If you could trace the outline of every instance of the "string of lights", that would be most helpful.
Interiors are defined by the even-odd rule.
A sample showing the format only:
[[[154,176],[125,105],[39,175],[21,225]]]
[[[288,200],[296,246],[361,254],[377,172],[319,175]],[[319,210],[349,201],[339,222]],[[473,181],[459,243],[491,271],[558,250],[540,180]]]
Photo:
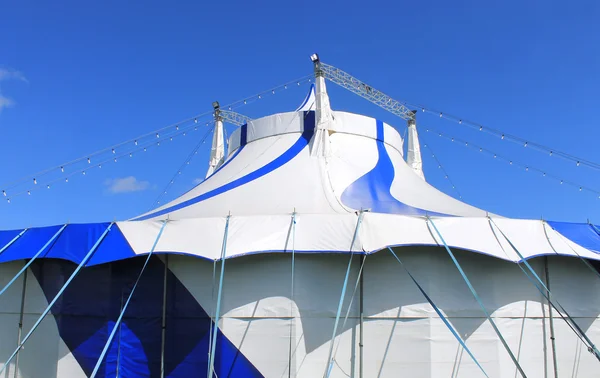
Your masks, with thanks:
[[[539,143],[533,142],[524,138],[493,128],[453,115],[445,113],[444,112],[408,102],[401,102],[406,106],[418,109],[424,112],[436,115],[443,119],[451,121],[494,136],[507,141],[521,145],[521,146],[542,152],[551,156],[556,156],[572,162],[577,166],[586,166],[596,170],[600,170],[600,164],[544,145]]]
[[[428,144],[424,143],[423,146],[425,148],[430,152],[432,157],[436,162],[438,166],[438,169],[440,169],[444,175],[444,178],[449,182],[459,199],[462,199],[462,196],[447,172],[443,166],[441,162]]]
[[[182,173],[185,169],[191,162],[193,158],[197,153],[201,146],[205,143],[207,138],[211,133],[214,129],[214,126],[208,130],[198,144],[194,148],[187,157],[183,163],[169,181],[165,187],[158,196],[151,206],[148,211],[152,210],[156,206],[160,205],[161,201],[168,192],[176,180]]]
[[[178,132],[160,137],[156,140],[144,144],[138,143],[134,148],[121,153],[114,152],[111,157],[95,163],[91,163],[84,168],[68,172],[60,177],[43,182],[39,181],[35,178],[33,178],[33,186],[27,189],[23,189],[13,193],[8,197],[4,191],[5,198],[6,196],[7,203],[11,203],[11,199],[25,194],[30,195],[35,191],[44,188],[49,189],[59,182],[63,182],[68,183],[70,178],[80,175],[84,176],[94,168],[98,168],[100,169],[110,163],[116,163],[121,159],[127,157],[132,158],[139,152],[147,152],[147,150],[153,147],[159,147],[163,141],[171,141],[180,136],[185,136],[188,130],[180,129]]]
[[[528,172],[531,171],[539,173],[544,177],[555,180],[561,184],[565,184],[576,188],[580,191],[586,191],[595,194],[600,198],[600,191],[578,183],[558,177],[558,176],[549,173],[544,170],[515,160],[503,155],[497,153],[481,146],[456,137],[451,136],[431,128],[427,128],[424,130],[428,133],[435,133],[440,137],[454,142],[492,157],[495,159],[507,162],[509,165],[521,168]]]
[[[6,183],[1,186],[3,196],[7,198],[7,202],[10,203],[10,198],[29,192],[35,189],[21,190],[19,187],[33,181],[35,187],[46,175],[61,173],[62,179],[53,179],[45,184],[48,185],[69,177],[75,174],[85,172],[91,168],[99,166],[104,163],[113,159],[115,155],[124,156],[134,151],[140,150],[139,146],[148,146],[155,142],[160,143],[164,133],[170,138],[177,135],[181,135],[192,129],[197,130],[199,125],[205,122],[205,118],[210,116],[212,121],[206,122],[206,127],[212,124],[213,110],[211,110],[136,137],[67,162]],[[313,81],[314,75],[312,74],[285,83],[224,106],[230,110],[253,102],[274,94],[289,87],[297,87]],[[79,164],[85,164],[86,168],[72,168]],[[111,159],[102,159],[102,155],[110,154]],[[62,175],[70,170],[73,172],[66,175]],[[124,153],[120,151],[131,151]],[[148,144],[150,140],[154,142]],[[16,190],[11,192],[12,188]]]

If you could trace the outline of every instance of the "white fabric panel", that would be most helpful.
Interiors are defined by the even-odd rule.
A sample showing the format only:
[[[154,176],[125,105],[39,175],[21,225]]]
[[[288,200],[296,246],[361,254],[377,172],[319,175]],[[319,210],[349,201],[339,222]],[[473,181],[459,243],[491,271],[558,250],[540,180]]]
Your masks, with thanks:
[[[385,145],[385,148],[393,164],[395,173],[394,180],[390,189],[390,193],[401,202],[413,207],[433,212],[469,217],[484,216],[487,214],[485,211],[474,207],[453,198],[447,195],[425,182],[417,175],[412,170],[404,161],[401,154],[395,149]]]
[[[229,226],[226,254],[227,258],[258,252],[281,251],[292,250],[291,224],[292,214],[287,215],[267,216],[231,216]],[[169,221],[163,231],[155,250],[156,253],[164,252],[189,254],[213,260],[220,259],[226,221],[226,217],[218,218],[200,218]],[[349,252],[359,216],[355,214],[335,215],[297,214],[296,219],[295,250],[307,252],[332,251]],[[136,254],[144,254],[150,251],[159,232],[162,222],[153,220],[145,221],[119,222],[118,226]],[[363,252],[361,240],[358,236],[352,250],[356,252]]]
[[[366,137],[371,140],[377,140],[377,133],[376,120],[370,117],[354,113],[335,111],[334,113],[335,121],[332,130],[336,133],[341,133],[356,136]],[[403,157],[403,142],[402,138],[396,129],[385,123],[383,123],[384,135],[384,143],[393,148]],[[353,150],[354,155],[355,154],[360,151],[362,155],[363,150]]]
[[[19,363],[17,377],[29,378],[48,377],[85,377],[85,374],[59,335],[56,321],[54,315],[48,314],[19,353]],[[0,367],[7,359],[17,346],[18,325],[20,313],[23,283],[23,275],[0,297]],[[23,321],[22,338],[27,334],[48,304],[46,299],[34,275],[28,270]],[[2,288],[18,271],[23,265],[22,261],[0,264],[0,284]],[[7,377],[14,377],[16,359],[13,360],[8,370]]]

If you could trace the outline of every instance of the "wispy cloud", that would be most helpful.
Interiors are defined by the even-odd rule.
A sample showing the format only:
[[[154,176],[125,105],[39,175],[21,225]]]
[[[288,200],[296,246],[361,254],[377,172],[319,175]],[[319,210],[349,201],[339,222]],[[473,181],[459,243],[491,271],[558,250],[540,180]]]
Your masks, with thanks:
[[[11,80],[17,80],[25,82],[29,82],[28,81],[24,75],[19,71],[10,68],[6,68],[0,67],[0,81]]]
[[[15,80],[22,81],[28,83],[28,81],[24,75],[19,71],[10,68],[6,68],[0,67],[0,84],[2,81]],[[0,86],[0,114],[3,109],[15,106],[15,101],[10,98],[3,95]]]
[[[127,176],[129,177],[110,179],[106,179],[105,184],[109,192],[114,194],[123,193],[135,192],[142,191],[146,190],[150,188],[150,183],[147,181],[142,181],[133,176]]]

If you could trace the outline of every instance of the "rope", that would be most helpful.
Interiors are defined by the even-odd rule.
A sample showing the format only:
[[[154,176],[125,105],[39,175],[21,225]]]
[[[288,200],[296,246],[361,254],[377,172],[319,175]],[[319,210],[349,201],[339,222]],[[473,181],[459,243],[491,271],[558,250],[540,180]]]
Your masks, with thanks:
[[[209,374],[209,378],[216,374],[214,367],[215,354],[216,350],[216,345],[218,330],[218,323],[220,315],[220,308],[222,296],[223,283],[224,275],[226,248],[229,225],[230,220],[231,216],[229,214],[226,219],[223,243],[222,247],[221,256],[221,267],[217,299],[217,304],[215,318],[215,323],[213,332],[212,337],[212,346],[210,354],[209,365],[210,369]]]
[[[550,240],[546,231],[546,226],[550,227],[563,242],[572,252],[576,254],[579,258],[594,274],[600,278],[600,274],[597,269],[596,269],[590,264],[588,260],[579,254],[577,252],[569,243],[565,240],[566,238],[551,226],[546,223],[548,222],[543,221],[544,230],[546,238],[548,242],[552,247]],[[596,233],[596,227],[592,223],[590,225]]]
[[[428,215],[426,219],[428,227],[430,223],[431,225],[442,242],[445,248],[471,292],[489,321],[504,347],[505,348],[522,377],[526,378],[526,375],[522,369],[518,361],[510,349],[506,341],[497,327],[497,326],[489,314],[482,301],[456,258],[447,244],[431,218]]]
[[[502,230],[498,226],[491,217],[488,217],[490,228],[494,231],[492,224],[497,228],[500,233],[519,257],[520,261],[517,264],[528,278],[536,287],[540,292],[557,311],[561,317],[570,327],[579,338],[586,346],[590,352],[594,354],[600,362],[600,352],[579,326],[577,324],[562,305],[556,300],[553,303],[551,292],[528,262],[512,242],[508,238]],[[539,283],[534,282],[530,275],[524,270],[520,264],[521,261],[529,270]],[[564,317],[562,313],[566,314],[566,318]]]
[[[101,235],[99,238],[89,251],[75,270],[43,312],[37,320],[31,329],[19,344],[0,370],[0,374],[3,372],[18,352],[24,345],[43,320],[71,282],[92,256],[98,247],[115,223],[113,221]]]
[[[23,235],[28,229],[24,229],[17,235],[4,246],[0,249],[0,254],[1,254],[7,249]]]
[[[39,179],[51,173],[56,172],[64,173],[67,168],[76,164],[87,162],[86,168],[82,170],[78,170],[72,174],[80,173],[98,165],[91,165],[93,159],[103,154],[108,154],[112,153],[113,158],[116,151],[126,146],[132,146],[136,147],[140,144],[146,143],[147,138],[156,141],[165,132],[171,133],[176,132],[172,136],[178,135],[185,132],[193,127],[197,128],[198,120],[204,117],[213,115],[213,110],[211,110],[183,120],[179,122],[166,126],[105,148],[59,165],[54,166],[3,184],[2,194],[7,197],[7,200],[10,204],[10,197],[14,197],[16,194],[7,194],[10,190],[28,181]],[[303,84],[311,82],[315,74],[311,74],[285,83],[259,93],[231,103],[225,106],[230,110],[247,104],[259,100],[267,95],[274,94],[282,89],[286,89],[290,86]],[[50,182],[50,183],[62,180],[66,177],[61,175],[61,178]],[[28,191],[24,190],[17,193],[22,194]]]
[[[441,162],[428,144],[424,144],[423,146],[427,149],[428,149],[431,154],[433,159],[435,160],[438,165],[438,168],[443,172],[445,180],[446,179],[451,184],[452,188],[456,193],[459,199],[462,199],[462,196],[460,192],[455,185],[451,179],[449,175],[443,166]]]
[[[416,286],[436,312],[453,335],[463,348],[469,355],[485,376],[488,377],[486,372],[467,346],[458,333],[454,328],[429,296],[403,263],[396,254],[389,246],[388,249],[404,269],[411,279]]]
[[[443,119],[450,120],[469,127],[495,136],[508,141],[527,147],[550,154],[549,156],[556,155],[562,158],[576,163],[577,166],[584,165],[596,170],[600,170],[600,164],[594,162],[544,145],[530,141],[526,139],[504,132],[500,130],[488,127],[475,122],[471,121],[436,110],[430,109],[421,105],[404,102],[402,103],[405,105],[418,108],[422,110],[422,112],[426,112],[438,115]]]
[[[332,369],[334,364],[334,359],[332,356],[334,345],[334,343],[340,318],[344,300],[350,273],[353,256],[353,247],[357,237],[360,226],[362,222],[364,212],[361,210],[359,214],[356,226],[352,240],[350,246],[350,255],[340,298],[339,302],[336,316],[327,360],[328,362],[328,367],[323,377],[329,378]]]
[[[4,287],[0,292],[0,296],[23,274],[40,255],[56,240],[67,226],[65,223],[48,241],[23,267]]]
[[[107,352],[111,344],[116,332],[119,328],[124,315],[131,300],[142,276],[149,262],[167,223],[167,221],[163,221],[163,223],[156,238],[154,243],[136,280],[126,302],[125,303],[113,328],[103,349],[99,357],[90,378],[95,378]]]
[[[193,149],[182,164],[177,170],[168,183],[160,193],[148,210],[148,212],[153,210],[154,206],[160,204],[160,202],[167,193],[169,189],[174,183],[177,178],[185,169],[196,154],[199,149],[205,142],[207,137],[214,128],[213,125],[207,132],[200,141]]]
[[[523,169],[526,171],[534,171],[539,173],[543,176],[554,180],[562,184],[566,184],[577,188],[581,191],[585,190],[599,196],[600,198],[600,191],[572,181],[564,179],[552,174],[547,173],[545,170],[531,166],[490,150],[481,146],[462,139],[447,135],[432,128],[426,128],[426,132],[435,132],[440,137],[453,142],[457,142],[467,147],[493,157],[495,159],[502,160],[512,165]]]

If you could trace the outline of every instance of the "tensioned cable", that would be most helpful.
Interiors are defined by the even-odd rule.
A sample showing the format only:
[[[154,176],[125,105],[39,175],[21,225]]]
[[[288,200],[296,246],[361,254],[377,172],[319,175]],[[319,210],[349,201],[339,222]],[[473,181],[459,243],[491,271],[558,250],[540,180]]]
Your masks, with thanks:
[[[562,158],[576,163],[577,166],[584,165],[596,170],[600,170],[600,164],[550,147],[538,143],[532,142],[524,138],[519,137],[515,135],[507,133],[497,129],[485,126],[481,124],[456,116],[452,115],[420,105],[411,103],[404,101],[403,104],[410,107],[421,109],[422,112],[427,112],[433,114],[439,115],[440,118],[456,122],[456,123],[499,137],[500,139],[510,141],[517,144],[550,154],[550,156],[558,156]]]
[[[137,146],[137,144],[147,138],[157,137],[162,133],[174,129],[178,130],[185,124],[190,123],[197,124],[202,117],[210,116],[214,115],[212,110],[194,116],[139,136],[83,156],[56,166],[20,178],[6,183],[2,185],[3,189],[2,191],[5,197],[9,195],[8,191],[23,182],[42,177],[52,172],[59,171],[64,172],[65,168],[81,162],[91,162],[92,158],[105,153],[109,153],[132,143]],[[286,89],[294,85],[300,86],[302,84],[311,82],[315,74],[311,74],[285,83],[259,93],[231,103],[225,106],[230,110],[261,99],[269,94],[274,94],[282,89]]]
[[[590,264],[588,260],[582,256],[567,242],[567,238],[564,236],[545,221],[543,221],[544,231],[547,240],[551,247],[555,250],[546,231],[546,226],[550,227],[563,242],[569,249],[578,256],[581,260],[594,274],[600,278],[600,272]],[[595,227],[592,223],[588,225],[595,229]]]
[[[416,286],[429,303],[433,308],[444,323],[463,348],[469,355],[485,376],[488,377],[486,372],[462,339],[458,333],[454,328],[429,296],[404,264],[393,250],[389,246],[388,249],[400,264]]]
[[[216,346],[218,330],[218,324],[220,316],[220,309],[222,296],[224,275],[225,264],[226,258],[226,251],[228,232],[231,215],[227,215],[226,221],[223,242],[221,256],[221,265],[217,298],[217,302],[215,316],[215,323],[213,328],[213,332],[211,336],[212,340],[209,362],[209,373],[208,377],[212,378],[213,374],[216,375],[214,364],[215,358]]]
[[[45,252],[48,247],[55,242],[55,241],[62,233],[67,226],[67,224],[64,224],[39,250],[19,271],[0,291],[0,296],[24,273],[43,252]]]
[[[352,294],[350,300],[341,328],[344,329],[348,319],[357,290],[360,283],[361,278],[367,255],[365,255],[365,258],[363,258],[358,274],[354,289]],[[335,350],[333,355],[333,359],[336,363],[337,365],[336,356],[338,351],[341,344],[341,340],[340,342],[338,342]]]
[[[184,170],[190,163],[193,158],[197,153],[201,146],[205,143],[206,139],[214,128],[214,124],[207,132],[196,146],[192,150],[180,167],[177,170],[168,183],[160,193],[148,210],[148,212],[152,210],[155,206],[159,205],[161,201],[167,193],[167,192],[174,183],[179,175],[181,175]]]
[[[122,309],[117,320],[114,325],[112,330],[98,359],[90,378],[95,378],[99,370],[103,360],[111,345],[113,339],[116,333],[119,328],[122,321],[124,315],[131,300],[143,274],[148,264],[163,233],[165,227],[168,221],[163,221],[157,236],[152,246],[136,280]]]
[[[17,354],[19,350],[23,348],[25,344],[50,311],[54,305],[64,292],[69,285],[89,260],[115,223],[111,222],[96,242],[91,248],[71,275],[36,321],[31,329],[26,335],[23,340],[19,342],[17,347],[5,363],[0,370],[0,374],[3,372]]]
[[[564,321],[565,321],[579,338],[586,346],[589,352],[595,355],[600,362],[600,353],[594,344],[573,319],[562,305],[556,300],[552,301],[553,296],[551,292],[525,258],[516,247],[494,221],[491,217],[488,217],[491,229],[493,230],[492,223],[519,257],[520,261],[517,264],[525,274],[529,280],[533,283],[540,292],[556,310]],[[540,285],[533,281],[527,272],[521,267],[520,263],[521,261],[524,265],[528,268],[532,275],[537,280]],[[567,318],[562,315],[563,312]]]
[[[330,346],[327,360],[328,364],[324,377],[329,378],[333,367],[334,361],[332,356],[337,330],[342,309],[350,273],[353,257],[354,256],[353,249],[356,240],[358,235],[359,230],[363,217],[365,211],[361,210],[358,216],[357,222],[352,240],[350,246],[350,255],[342,289],[341,293],[334,325],[332,337],[330,342]]]
[[[479,296],[456,258],[447,244],[431,218],[427,215],[426,220],[428,227],[431,225],[442,242],[445,248],[469,289],[492,326],[495,332],[517,368],[520,374],[525,378],[526,376],[516,357],[514,355],[500,331],[488,312]]]
[[[460,192],[450,177],[450,176],[446,170],[443,166],[441,162],[431,148],[426,142],[422,145],[430,152],[432,157],[436,162],[438,165],[438,169],[440,169],[444,175],[444,178],[449,182],[452,187],[452,188],[456,193],[459,199],[462,199],[462,194],[461,196]]]
[[[578,188],[579,191],[587,191],[599,196],[600,199],[600,190],[593,189],[589,187],[569,180],[563,179],[555,175],[547,173],[545,170],[531,166],[497,153],[481,146],[459,138],[453,137],[438,131],[432,128],[426,128],[426,132],[434,132],[440,137],[453,142],[456,142],[474,150],[478,150],[479,152],[484,153],[496,159],[505,161],[514,166],[519,167],[527,171],[534,171],[542,174],[542,176],[558,181],[561,184],[566,184]]]
[[[24,229],[12,239],[0,249],[0,254],[1,254],[7,249],[23,235],[28,229],[29,228],[26,228]]]

